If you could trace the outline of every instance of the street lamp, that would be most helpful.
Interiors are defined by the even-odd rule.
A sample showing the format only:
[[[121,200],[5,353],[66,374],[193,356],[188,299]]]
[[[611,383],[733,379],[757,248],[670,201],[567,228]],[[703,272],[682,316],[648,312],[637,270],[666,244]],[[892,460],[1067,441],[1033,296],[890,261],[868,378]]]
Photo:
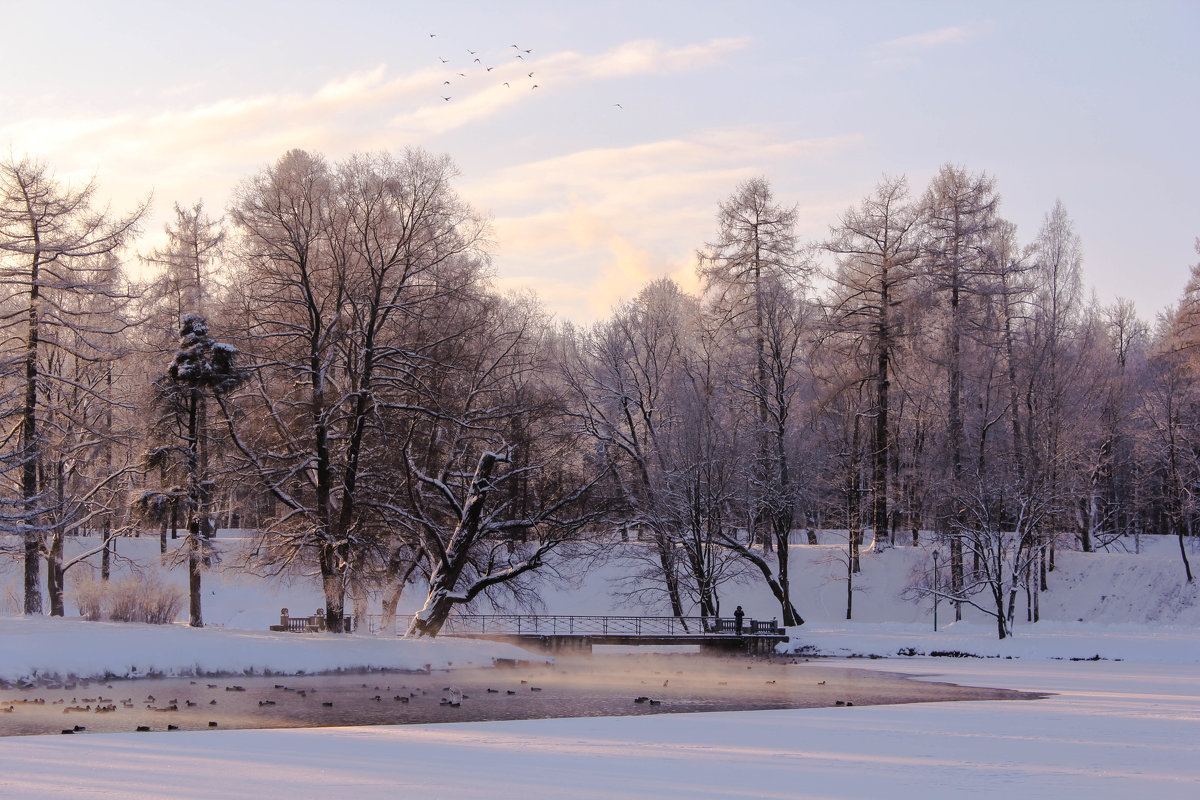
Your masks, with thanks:
[[[938,628],[938,610],[940,587],[940,574],[938,568],[938,564],[939,552],[935,549],[932,554],[934,567],[934,600],[933,621],[934,631],[937,632]]]

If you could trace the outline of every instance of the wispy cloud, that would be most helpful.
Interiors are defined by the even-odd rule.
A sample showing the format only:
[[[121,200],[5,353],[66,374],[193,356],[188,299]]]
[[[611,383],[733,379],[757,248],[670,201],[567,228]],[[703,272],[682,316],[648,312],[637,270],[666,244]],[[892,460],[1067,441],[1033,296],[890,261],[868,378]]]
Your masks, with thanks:
[[[634,76],[675,74],[710,67],[748,47],[748,39],[722,38],[678,47],[651,40],[628,42],[592,55],[568,51],[523,56],[504,51],[468,64],[439,63],[397,75],[385,65],[334,77],[313,89],[248,94],[186,105],[187,92],[168,95],[166,107],[128,104],[100,118],[41,118],[0,126],[0,141],[9,141],[17,151],[34,148],[68,175],[102,170],[101,186],[119,208],[130,206],[154,187],[161,213],[173,202],[204,198],[215,212],[222,207],[237,182],[294,146],[321,151],[336,159],[347,152],[434,143],[446,132],[488,122],[547,93]],[[772,163],[812,158],[849,146],[847,138],[790,140],[774,131],[747,127],[690,132],[677,137],[616,148],[592,148],[515,165],[504,165],[461,189],[465,198],[494,215],[504,285],[538,290],[557,310],[582,318],[597,317],[652,278],[669,273],[686,285],[691,281],[694,250],[708,234],[716,204],[742,179],[770,171]],[[147,221],[150,238],[161,229],[161,218]]]
[[[923,55],[942,47],[962,44],[979,36],[991,27],[987,24],[950,26],[908,35],[888,40],[875,45],[867,50],[867,58],[873,61],[899,66],[911,65],[919,63]]]
[[[629,297],[651,279],[668,275],[687,288],[695,288],[695,252],[712,234],[717,204],[743,179],[775,172],[781,163],[795,166],[820,161],[857,145],[862,139],[854,135],[792,141],[768,130],[745,127],[702,131],[692,136],[617,148],[591,149],[502,169],[463,191],[475,203],[494,212],[494,227],[499,247],[497,258],[507,288],[534,288],[553,307],[575,319],[593,319],[606,315],[615,303]]]
[[[892,39],[879,44],[876,49],[881,52],[896,54],[922,50],[949,44],[958,44],[966,41],[975,35],[976,30],[969,26],[951,26]]]
[[[573,54],[561,56],[559,61],[566,71],[573,70],[588,78],[610,78],[686,71],[709,66],[748,46],[750,41],[747,37],[714,39],[706,43],[671,48],[655,40],[643,40],[626,43],[596,57],[577,56]]]

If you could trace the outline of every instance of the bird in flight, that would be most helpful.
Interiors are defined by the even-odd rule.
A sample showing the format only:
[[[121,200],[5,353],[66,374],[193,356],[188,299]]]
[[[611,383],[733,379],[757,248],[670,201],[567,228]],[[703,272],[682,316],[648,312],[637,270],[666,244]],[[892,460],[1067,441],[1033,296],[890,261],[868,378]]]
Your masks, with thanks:
[[[616,108],[621,109],[623,110],[623,106],[619,103],[615,103],[614,105]]]
[[[475,58],[474,60],[473,58],[473,63],[481,63],[480,59],[479,58]]]
[[[444,64],[444,63],[448,63],[448,59],[447,59],[440,57],[439,56],[439,60]]]
[[[443,96],[442,98],[443,100],[448,102],[449,101],[452,99],[450,96]]]
[[[503,85],[507,87],[511,88],[509,82],[504,82]]]
[[[429,36],[431,38],[435,38],[437,35],[433,33],[430,33]]]
[[[469,54],[474,55],[475,55],[477,51],[471,50],[468,48],[467,50]]]
[[[529,74],[528,72],[528,77],[532,78],[534,74],[534,72],[530,72]]]
[[[450,85],[451,81],[447,80],[443,82],[443,85]]]
[[[490,72],[491,71],[495,68],[491,66],[487,66],[486,69],[486,71]]]
[[[538,88],[539,88],[539,85],[535,84],[531,87],[531,90]]]

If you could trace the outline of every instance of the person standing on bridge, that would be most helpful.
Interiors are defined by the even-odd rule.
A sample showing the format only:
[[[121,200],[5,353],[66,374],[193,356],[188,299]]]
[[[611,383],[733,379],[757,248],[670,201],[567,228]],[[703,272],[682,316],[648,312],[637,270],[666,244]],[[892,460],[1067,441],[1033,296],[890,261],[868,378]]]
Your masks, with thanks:
[[[735,631],[738,636],[742,635],[743,631],[743,626],[744,612],[741,606],[739,604],[735,610],[734,614],[735,626]]]

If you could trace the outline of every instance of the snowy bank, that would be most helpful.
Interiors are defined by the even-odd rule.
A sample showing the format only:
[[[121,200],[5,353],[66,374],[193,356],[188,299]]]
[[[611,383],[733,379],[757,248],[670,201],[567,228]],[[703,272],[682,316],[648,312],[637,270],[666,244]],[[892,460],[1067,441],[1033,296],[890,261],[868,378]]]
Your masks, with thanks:
[[[173,676],[208,674],[295,674],[366,670],[433,670],[494,665],[499,658],[523,662],[545,658],[511,645],[475,640],[416,640],[348,635],[278,633],[224,628],[193,629],[183,624],[151,625],[0,615],[0,680],[11,683],[74,678]]]
[[[341,728],[18,737],[6,739],[0,753],[0,794],[11,799],[85,795],[104,799],[253,797],[259,800],[346,797],[435,797],[441,800],[523,800],[546,797],[598,798],[883,798],[931,800],[973,798],[1193,799],[1200,788],[1194,743],[1200,735],[1200,691],[1195,668],[1157,665],[957,659],[914,659],[911,670],[958,682],[1057,692],[1044,700],[946,703],[772,711]],[[855,662],[871,669],[890,669],[891,662]]]
[[[787,629],[791,641],[778,647],[778,652],[812,656],[907,659],[918,656],[969,657],[993,659],[1072,660],[1101,660],[1183,665],[1200,664],[1200,629],[1188,626],[1161,626],[1126,624],[1109,625],[1044,621],[1036,624],[1018,627],[1016,635],[998,641],[994,624],[961,622],[943,626],[935,633],[928,624],[902,623],[812,623]]]

